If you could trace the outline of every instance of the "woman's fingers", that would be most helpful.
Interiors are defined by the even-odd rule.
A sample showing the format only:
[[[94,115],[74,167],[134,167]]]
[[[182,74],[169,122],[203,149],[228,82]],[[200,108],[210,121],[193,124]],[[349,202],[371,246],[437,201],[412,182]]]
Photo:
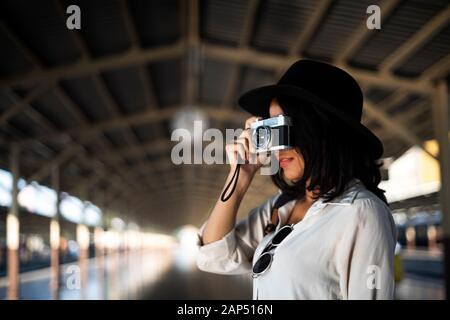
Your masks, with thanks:
[[[252,151],[252,144],[250,140],[251,139],[250,132],[249,128],[252,123],[261,119],[260,117],[254,117],[256,116],[248,118],[245,122],[245,129],[237,139],[232,143],[227,144],[225,149],[229,160],[230,164],[234,165],[238,163],[242,164],[250,162],[250,155]]]
[[[225,147],[225,149],[229,163],[231,164],[235,164],[237,163],[236,158],[237,160],[237,155],[235,151],[235,148],[234,143],[230,143],[232,144],[227,144]]]
[[[254,153],[255,151],[255,149],[252,143],[251,142],[251,132],[250,128],[251,124],[262,119],[261,117],[251,117],[247,119],[245,123],[245,128],[246,128],[243,133],[247,140],[246,145],[247,143],[247,147],[250,153]]]
[[[249,146],[249,142],[247,136],[243,134],[236,140],[236,144],[237,143],[243,144],[242,145],[245,150],[246,155],[247,155],[246,159],[248,160],[248,158],[250,151]]]
[[[254,154],[256,153],[256,149],[255,146],[252,141],[251,130],[249,129],[250,130],[245,130],[244,132],[246,139],[246,143],[248,150],[250,154]]]
[[[238,151],[239,159],[239,163],[241,164],[246,163],[247,159],[247,155],[246,150],[243,143],[239,143],[239,141],[236,145]]]
[[[262,119],[263,118],[259,117],[254,116],[249,118],[245,121],[245,129],[250,128],[250,127],[252,123]]]
[[[237,142],[235,143],[226,145],[226,150],[229,160],[231,164],[244,163],[245,163],[248,158],[248,154],[245,147],[243,143]]]

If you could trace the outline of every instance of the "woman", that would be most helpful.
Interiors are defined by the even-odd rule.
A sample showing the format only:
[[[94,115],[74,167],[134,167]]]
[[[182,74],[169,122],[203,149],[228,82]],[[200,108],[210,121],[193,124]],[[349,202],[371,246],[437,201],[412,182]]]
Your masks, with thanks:
[[[253,277],[253,299],[392,299],[394,288],[393,262],[396,233],[393,219],[382,190],[377,187],[381,179],[378,160],[384,151],[380,140],[360,123],[363,103],[362,91],[356,81],[344,71],[328,64],[301,59],[292,65],[277,84],[252,90],[243,95],[239,101],[241,107],[253,114],[245,123],[246,129],[257,119],[283,115],[290,116],[293,121],[294,147],[277,153],[280,169],[272,179],[281,192],[271,197],[236,224],[236,215],[240,204],[260,165],[247,163],[241,165],[239,177],[233,195],[225,202],[218,200],[207,221],[201,228],[200,235],[201,245],[196,263],[201,270],[225,274],[251,273]],[[225,148],[231,164],[231,169],[225,185],[232,179],[238,156],[248,159],[251,149],[248,130],[235,142]]]

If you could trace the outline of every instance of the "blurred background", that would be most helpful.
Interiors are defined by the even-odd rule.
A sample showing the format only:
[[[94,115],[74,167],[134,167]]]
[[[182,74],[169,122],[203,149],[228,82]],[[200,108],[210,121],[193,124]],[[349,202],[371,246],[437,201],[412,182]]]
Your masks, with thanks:
[[[444,299],[449,296],[450,252],[450,163],[449,132],[450,6],[448,0],[220,0],[41,1],[1,0],[0,8],[0,299],[251,299],[251,276],[221,276],[198,271],[195,265],[197,232],[219,195],[228,171],[227,165],[174,165],[170,157],[172,148],[171,133],[176,128],[193,129],[193,120],[202,120],[203,128],[240,128],[247,115],[237,107],[237,97],[246,90],[274,82],[296,59],[309,58],[332,63],[350,72],[362,86],[365,97],[363,121],[383,142],[385,147],[382,188],[386,190],[398,229],[398,241],[396,261],[397,299]],[[257,175],[240,208],[239,218],[276,191],[267,176]],[[369,5],[378,5],[381,11],[381,29],[370,29],[366,21],[373,13],[366,13]],[[69,30],[67,23],[73,12],[66,9],[75,4],[80,10],[80,29]],[[196,145],[205,146],[201,135],[192,132]]]

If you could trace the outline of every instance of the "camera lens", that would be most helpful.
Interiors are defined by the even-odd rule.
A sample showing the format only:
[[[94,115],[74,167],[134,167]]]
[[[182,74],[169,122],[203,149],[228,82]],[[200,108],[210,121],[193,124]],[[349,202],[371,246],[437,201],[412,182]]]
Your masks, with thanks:
[[[270,142],[271,135],[271,131],[269,127],[265,126],[261,126],[257,128],[256,129],[252,137],[253,142],[257,149],[267,149],[268,146]]]

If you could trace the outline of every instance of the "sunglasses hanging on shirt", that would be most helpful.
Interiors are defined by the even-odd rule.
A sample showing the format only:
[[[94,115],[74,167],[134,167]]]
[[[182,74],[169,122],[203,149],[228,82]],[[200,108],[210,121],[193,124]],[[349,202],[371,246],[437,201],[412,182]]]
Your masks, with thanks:
[[[271,265],[273,260],[274,251],[271,250],[274,249],[293,231],[293,224],[291,225],[286,225],[279,229],[273,237],[269,243],[262,252],[260,256],[254,265],[252,271],[252,277],[255,278],[267,271]]]

